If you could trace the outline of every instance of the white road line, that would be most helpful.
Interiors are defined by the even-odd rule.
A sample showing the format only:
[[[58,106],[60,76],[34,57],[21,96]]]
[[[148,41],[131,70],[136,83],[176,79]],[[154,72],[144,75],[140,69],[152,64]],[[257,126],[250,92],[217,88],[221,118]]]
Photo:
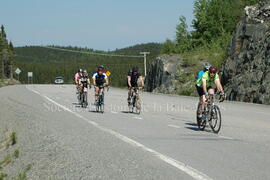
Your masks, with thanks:
[[[138,119],[142,120],[144,118],[138,117],[133,117],[134,119]]]
[[[112,111],[111,112],[111,113],[116,114],[118,114],[118,112]]]
[[[169,124],[168,127],[177,128],[178,129],[182,127],[175,125],[174,125]]]
[[[97,128],[112,135],[125,142],[135,147],[140,148],[145,151],[150,153],[168,164],[175,167],[180,170],[197,180],[213,180],[205,174],[197,170],[186,164],[176,160],[168,156],[162,154],[154,150],[149,148],[142,144],[138,142],[119,133],[112,130],[99,125],[97,123],[90,120],[84,117],[64,106],[58,103],[46,96],[41,94],[39,95],[44,97],[44,98],[58,106],[64,110],[73,114],[74,115],[91,124]],[[33,90],[29,89],[29,90],[34,92]]]
[[[217,137],[230,140],[234,140],[234,138],[223,136],[219,136]]]

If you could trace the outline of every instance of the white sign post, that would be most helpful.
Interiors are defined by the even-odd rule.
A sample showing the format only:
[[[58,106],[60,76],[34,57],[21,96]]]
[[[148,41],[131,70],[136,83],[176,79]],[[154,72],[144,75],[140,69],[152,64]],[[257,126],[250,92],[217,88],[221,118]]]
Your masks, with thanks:
[[[15,74],[16,73],[18,77],[18,82],[19,80],[19,76],[22,71],[18,68],[15,70]]]
[[[28,72],[27,76],[28,74],[28,85],[29,83],[31,78],[31,84],[33,84],[33,72]]]

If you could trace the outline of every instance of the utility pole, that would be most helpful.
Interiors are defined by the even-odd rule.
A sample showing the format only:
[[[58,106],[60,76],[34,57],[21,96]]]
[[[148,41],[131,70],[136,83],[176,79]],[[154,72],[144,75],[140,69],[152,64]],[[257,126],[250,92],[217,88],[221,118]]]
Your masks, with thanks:
[[[147,70],[147,66],[146,68],[147,63],[146,58],[148,57],[146,56],[150,54],[150,52],[140,52],[140,54],[144,55],[144,68],[145,76],[146,78]]]

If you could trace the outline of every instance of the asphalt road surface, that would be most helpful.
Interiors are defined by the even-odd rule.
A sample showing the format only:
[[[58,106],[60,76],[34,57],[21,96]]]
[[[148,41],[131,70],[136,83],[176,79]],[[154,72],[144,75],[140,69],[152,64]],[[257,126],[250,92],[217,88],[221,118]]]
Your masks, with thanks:
[[[126,101],[128,91],[111,88],[105,97],[105,114],[95,113],[95,108],[92,104],[84,110],[78,106],[75,94],[75,87],[71,85],[23,85],[0,88],[0,111],[1,115],[0,122],[14,126],[20,140],[23,144],[21,146],[24,156],[23,162],[33,163],[33,168],[28,172],[29,179],[140,179],[201,179],[216,179],[220,180],[227,179],[270,179],[270,106],[231,102],[226,102],[219,104],[223,118],[221,132],[217,135],[212,133],[209,127],[204,132],[198,131],[195,116],[197,98],[146,93],[142,93],[143,105],[143,112],[139,115],[127,113],[128,109]],[[89,92],[89,102],[93,103],[94,96],[92,88]]]

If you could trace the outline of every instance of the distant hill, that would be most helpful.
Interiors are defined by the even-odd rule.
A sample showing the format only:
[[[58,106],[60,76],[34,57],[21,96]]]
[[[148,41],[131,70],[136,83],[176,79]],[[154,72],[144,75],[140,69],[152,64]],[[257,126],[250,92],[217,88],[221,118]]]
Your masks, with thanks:
[[[138,66],[143,74],[143,57],[120,57],[110,56],[110,55],[141,56],[139,53],[142,51],[148,51],[152,53],[148,57],[148,64],[150,64],[153,59],[158,56],[161,50],[161,44],[157,43],[149,43],[145,44],[141,44],[121,49],[117,49],[113,51],[102,51],[84,48],[67,46],[69,47],[53,46],[49,46],[58,50],[45,47],[35,46],[15,47],[16,60],[15,65],[16,66],[23,70],[20,76],[22,82],[25,83],[27,82],[26,72],[34,72],[34,83],[53,83],[55,76],[63,76],[68,84],[73,82],[73,75],[77,70],[78,68],[82,68],[87,69],[90,74],[95,70],[96,66],[101,64],[105,66],[107,70],[111,71],[112,75],[111,77],[112,81],[112,85],[117,86],[125,86],[126,72],[134,66]],[[100,53],[105,56],[95,55],[90,54],[93,53],[95,54]],[[67,51],[59,50],[58,49],[63,49]],[[84,53],[77,53],[78,51]],[[76,52],[69,52],[71,51],[76,51]]]

